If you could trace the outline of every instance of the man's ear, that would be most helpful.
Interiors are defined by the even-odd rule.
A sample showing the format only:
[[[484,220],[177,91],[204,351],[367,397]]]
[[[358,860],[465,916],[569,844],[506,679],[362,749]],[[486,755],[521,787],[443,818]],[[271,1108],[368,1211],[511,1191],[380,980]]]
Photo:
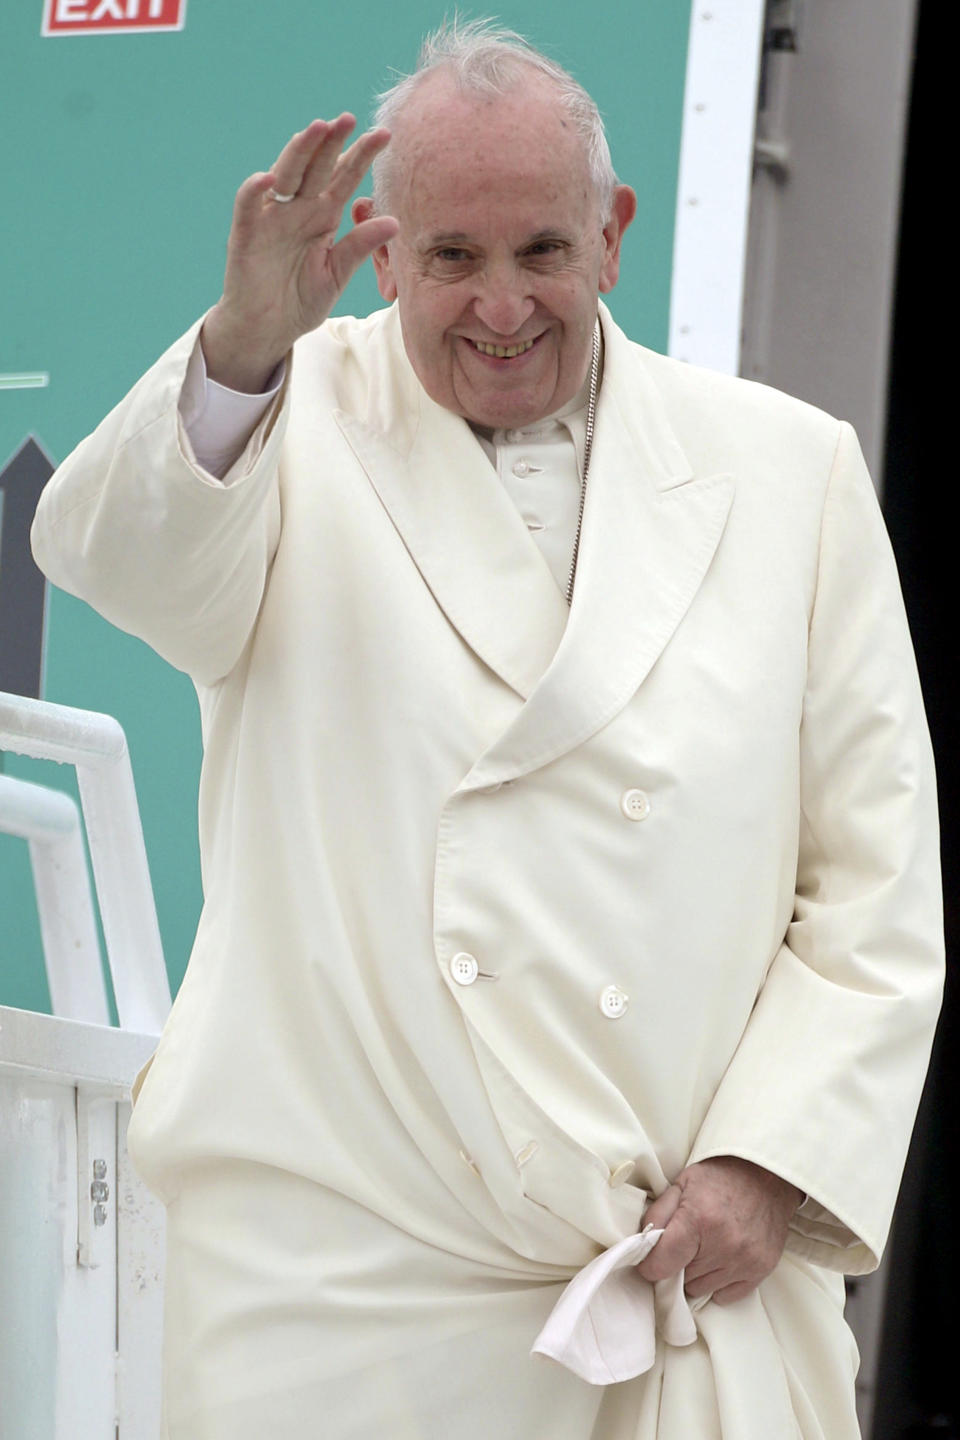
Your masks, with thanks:
[[[391,264],[388,245],[384,243],[372,252],[371,258],[374,266],[379,292],[383,299],[388,302],[394,301],[398,294]],[[375,211],[372,199],[364,197],[354,200],[351,209],[351,216],[355,226],[375,216]]]
[[[620,256],[623,234],[635,217],[637,209],[637,196],[630,186],[618,185],[614,191],[610,216],[603,229],[605,252],[600,272],[599,289],[601,293],[607,293],[614,288],[619,276]]]

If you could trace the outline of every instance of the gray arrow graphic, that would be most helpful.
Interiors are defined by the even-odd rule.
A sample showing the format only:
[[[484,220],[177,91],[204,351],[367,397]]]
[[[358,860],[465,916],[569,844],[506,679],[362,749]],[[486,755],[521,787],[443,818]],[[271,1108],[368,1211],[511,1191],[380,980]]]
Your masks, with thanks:
[[[29,532],[41,490],[56,466],[31,434],[0,470],[0,690],[37,698],[41,697],[46,580],[34,563],[30,549]]]

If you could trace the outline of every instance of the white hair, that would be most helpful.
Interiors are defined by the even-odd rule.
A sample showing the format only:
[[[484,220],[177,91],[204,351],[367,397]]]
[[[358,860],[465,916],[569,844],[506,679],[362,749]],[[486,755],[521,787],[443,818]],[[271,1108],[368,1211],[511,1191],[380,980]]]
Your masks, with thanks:
[[[424,39],[415,70],[378,96],[373,124],[392,129],[426,75],[441,68],[451,73],[462,91],[491,96],[503,95],[524,79],[524,71],[533,68],[555,83],[560,98],[584,144],[589,170],[605,220],[609,215],[617,181],[599,108],[583,87],[562,67],[532,47],[522,36],[487,19],[463,22],[454,17]],[[374,207],[381,213],[386,213],[395,160],[390,145],[372,163]]]

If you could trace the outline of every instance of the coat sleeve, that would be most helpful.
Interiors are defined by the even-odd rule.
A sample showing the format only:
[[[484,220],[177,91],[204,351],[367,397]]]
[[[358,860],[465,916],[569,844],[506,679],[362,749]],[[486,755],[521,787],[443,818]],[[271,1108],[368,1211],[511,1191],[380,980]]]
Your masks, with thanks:
[[[202,684],[215,683],[235,665],[253,628],[280,531],[278,456],[286,421],[289,375],[278,401],[270,408],[223,482],[197,466],[177,405],[202,322],[198,321],[147,373],[89,437],[80,444],[51,477],[38,504],[31,537],[35,561],[53,583],[84,600],[114,624],[144,640],[164,658]]]
[[[726,1153],[749,1159],[791,1181],[809,1196],[795,1217],[787,1247],[822,1265],[856,1274],[876,1267],[887,1235],[930,1049],[942,982],[942,918],[934,769],[920,690],[894,562],[876,498],[853,432],[843,425],[823,510],[817,585],[809,632],[808,671],[800,739],[800,828],[795,913],[691,1152],[691,1162]]]

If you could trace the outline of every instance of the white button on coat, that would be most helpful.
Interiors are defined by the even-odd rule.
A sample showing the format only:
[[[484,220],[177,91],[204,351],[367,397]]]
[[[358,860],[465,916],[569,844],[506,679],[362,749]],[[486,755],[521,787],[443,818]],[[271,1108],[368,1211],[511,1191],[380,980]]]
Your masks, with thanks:
[[[599,1007],[604,1016],[610,1019],[617,1019],[622,1017],[626,1012],[629,1006],[629,996],[616,985],[610,985],[603,990],[599,998]]]
[[[467,986],[474,983],[479,973],[479,966],[475,957],[466,952],[458,952],[451,959],[449,968],[453,979],[460,985]]]
[[[650,799],[642,789],[632,788],[624,792],[621,798],[621,809],[626,818],[635,821],[641,821],[647,818],[650,812]]]

